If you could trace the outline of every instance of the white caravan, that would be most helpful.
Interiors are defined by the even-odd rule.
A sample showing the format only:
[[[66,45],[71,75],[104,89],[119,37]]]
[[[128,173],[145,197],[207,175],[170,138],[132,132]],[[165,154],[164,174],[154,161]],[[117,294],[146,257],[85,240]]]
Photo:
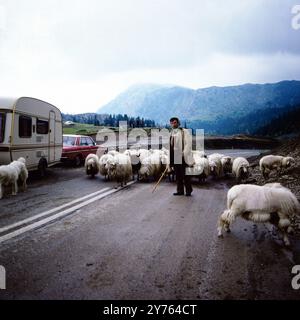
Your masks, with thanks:
[[[21,157],[25,157],[28,170],[34,170],[39,169],[43,175],[46,168],[59,162],[62,154],[62,118],[60,110],[54,106],[38,99],[26,97],[14,98],[0,98],[0,165],[7,164]]]

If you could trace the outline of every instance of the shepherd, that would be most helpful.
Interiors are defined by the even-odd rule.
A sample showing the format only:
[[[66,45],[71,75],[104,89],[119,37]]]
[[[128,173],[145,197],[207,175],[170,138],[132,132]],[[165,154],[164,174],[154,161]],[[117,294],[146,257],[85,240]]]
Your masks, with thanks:
[[[179,118],[173,116],[170,120],[171,129],[172,127],[170,138],[170,165],[173,169],[176,175],[177,187],[177,192],[173,193],[174,196],[184,195],[184,187],[185,189],[185,195],[189,197],[192,193],[191,176],[186,172],[186,168],[194,165],[194,161],[192,153],[192,137],[190,133],[187,129],[181,128]]]

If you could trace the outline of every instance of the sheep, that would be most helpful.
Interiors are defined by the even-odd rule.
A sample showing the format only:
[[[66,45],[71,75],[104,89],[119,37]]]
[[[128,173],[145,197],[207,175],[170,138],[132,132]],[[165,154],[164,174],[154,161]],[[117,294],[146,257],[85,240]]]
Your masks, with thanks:
[[[232,171],[237,181],[240,181],[244,179],[247,179],[249,175],[249,162],[243,157],[239,157],[235,159],[234,160],[232,166]]]
[[[232,173],[232,169],[233,161],[232,157],[228,156],[223,156],[221,159],[222,166],[223,172],[226,176],[228,173]]]
[[[201,155],[200,153],[193,152],[193,156],[195,163],[193,167],[188,167],[187,166],[186,171],[188,175],[196,176],[199,178],[199,182],[204,182],[207,177],[208,177],[210,173],[210,169],[209,160]]]
[[[85,164],[86,174],[91,176],[92,178],[99,173],[99,159],[97,155],[95,154],[90,154],[86,157],[85,162]]]
[[[133,176],[133,181],[134,179],[134,175],[136,172],[137,176],[137,180],[139,180],[139,173],[138,173],[141,166],[139,155],[139,151],[134,149],[127,149],[129,150],[125,150],[123,154],[124,154],[130,157],[131,161]]]
[[[138,155],[137,155],[139,158],[141,163],[145,158],[146,158],[151,155],[151,151],[146,149],[139,149],[138,151]]]
[[[108,179],[108,172],[106,168],[106,164],[109,159],[113,159],[113,155],[107,153],[103,155],[102,155],[99,160],[99,171],[102,176],[104,176],[105,180]]]
[[[204,151],[197,150],[193,150],[192,152],[193,156],[199,157],[204,158],[202,157],[207,158],[207,156]]]
[[[114,156],[120,153],[118,152],[120,151],[115,150],[111,150],[106,153],[113,156]]]
[[[11,185],[12,187],[12,195],[16,195],[18,191],[18,181],[20,181],[21,182],[23,191],[27,190],[27,184],[26,184],[28,176],[28,171],[26,167],[26,163],[25,159],[22,157],[12,162],[8,165],[1,165],[0,168],[0,199],[2,199],[3,195],[3,190],[2,186],[5,185]]]
[[[221,177],[223,174],[222,165],[221,160],[224,155],[218,154],[215,153],[208,156],[208,158],[210,169],[210,174],[215,177]]]
[[[18,161],[18,165],[21,169],[19,176],[19,179],[18,179],[21,183],[23,192],[25,192],[27,189],[27,187],[28,171],[26,167],[26,162],[25,158],[21,157],[16,161]]]
[[[139,171],[139,175],[142,181],[143,180],[149,180],[149,177],[154,177],[154,179],[158,178],[158,177],[161,173],[163,169],[161,156],[159,152],[152,152],[148,157],[144,158],[141,162],[141,167]]]
[[[300,215],[300,206],[298,201],[294,194],[288,189],[284,187],[279,183],[272,183],[261,186],[246,184],[235,185],[227,192],[227,208],[221,215],[218,222],[218,236],[222,238],[222,230],[224,229],[228,232],[230,232],[230,224],[239,216],[247,220],[250,220],[256,222],[268,222],[278,227],[283,236],[284,245],[289,246],[290,244],[287,234],[291,229],[290,224],[291,224],[290,219],[294,213]]]
[[[112,157],[113,158],[108,158],[106,163],[105,168],[107,171],[108,175],[111,180],[116,180],[117,183],[120,183],[120,186],[126,185],[129,180],[132,176],[132,168],[130,158],[129,156],[121,153],[119,153]],[[114,187],[117,188],[117,186]]]
[[[161,166],[161,172],[165,171],[167,169],[166,174],[167,172],[169,182],[174,182],[175,178],[175,172],[171,166],[170,165],[170,155],[169,150],[165,149],[167,148],[162,148],[161,150],[157,150],[159,151]]]
[[[287,168],[291,166],[295,161],[294,158],[290,157],[286,157],[273,155],[268,155],[263,157],[262,157],[259,162],[260,171],[261,171],[264,178],[266,179],[268,178],[271,171],[275,169],[277,170],[277,174],[281,173],[283,168]]]

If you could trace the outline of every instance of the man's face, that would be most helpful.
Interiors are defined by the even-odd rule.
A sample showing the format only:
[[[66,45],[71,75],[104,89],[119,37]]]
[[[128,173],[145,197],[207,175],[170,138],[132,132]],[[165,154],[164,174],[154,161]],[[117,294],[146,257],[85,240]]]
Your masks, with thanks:
[[[174,121],[170,121],[170,124],[173,129],[179,128],[178,127],[179,125],[177,120],[172,120]]]

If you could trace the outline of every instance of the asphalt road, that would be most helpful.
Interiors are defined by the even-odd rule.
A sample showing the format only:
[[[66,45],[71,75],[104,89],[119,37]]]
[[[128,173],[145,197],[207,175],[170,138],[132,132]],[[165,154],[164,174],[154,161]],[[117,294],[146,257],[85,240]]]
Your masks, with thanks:
[[[300,299],[300,291],[292,290],[291,283],[293,265],[300,264],[300,240],[292,237],[292,249],[285,249],[277,235],[266,225],[237,220],[230,234],[226,234],[223,239],[217,238],[216,225],[218,217],[225,207],[227,190],[232,184],[231,180],[209,181],[203,185],[195,185],[192,197],[176,197],[172,195],[175,185],[166,181],[162,183],[154,194],[150,193],[154,183],[135,183],[95,201],[93,196],[90,203],[72,211],[73,205],[69,206],[71,212],[65,216],[0,243],[0,264],[6,268],[6,290],[0,290],[0,299]],[[113,183],[104,181],[100,178],[92,180],[85,177],[83,168],[76,169],[54,168],[44,182],[32,176],[29,190],[14,197],[7,197],[1,200],[1,227],[6,226],[22,219],[34,216],[46,210],[57,207],[90,193],[106,188],[112,191]]]

